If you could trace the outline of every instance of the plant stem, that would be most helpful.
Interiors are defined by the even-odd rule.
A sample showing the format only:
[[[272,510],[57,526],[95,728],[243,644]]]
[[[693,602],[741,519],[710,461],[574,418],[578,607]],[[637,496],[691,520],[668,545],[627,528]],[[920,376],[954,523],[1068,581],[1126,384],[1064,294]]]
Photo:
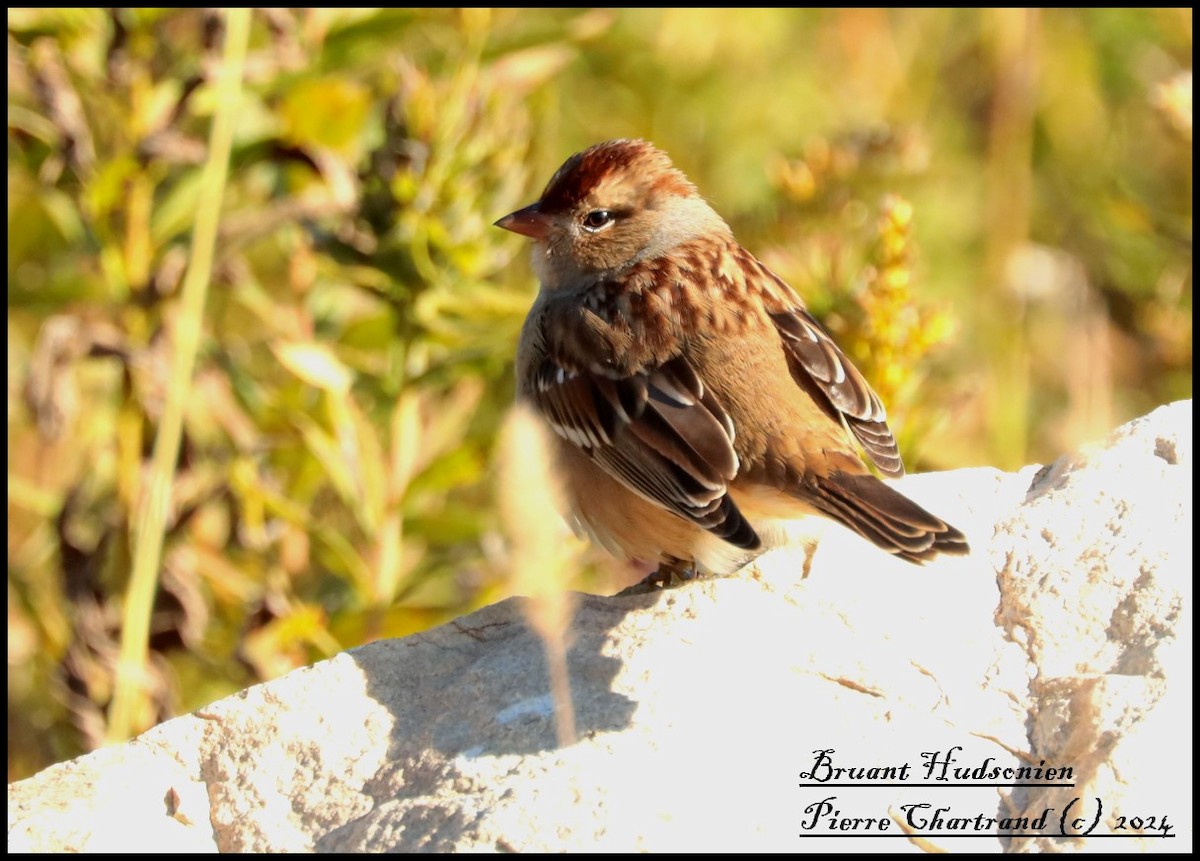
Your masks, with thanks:
[[[165,525],[181,440],[184,412],[188,403],[200,336],[238,104],[240,100],[243,68],[248,42],[250,11],[243,8],[226,11],[226,34],[214,116],[194,225],[190,263],[181,288],[181,305],[175,325],[172,365],[167,399],[155,441],[148,490],[141,495],[134,528],[133,568],[123,609],[121,646],[107,731],[108,742],[123,741],[148,723],[145,678],[150,621],[163,551]]]

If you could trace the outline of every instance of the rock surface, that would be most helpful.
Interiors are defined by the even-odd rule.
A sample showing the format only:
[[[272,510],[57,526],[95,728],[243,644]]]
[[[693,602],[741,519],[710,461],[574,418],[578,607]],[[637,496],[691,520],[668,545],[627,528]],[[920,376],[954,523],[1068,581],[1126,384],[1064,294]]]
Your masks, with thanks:
[[[968,533],[973,555],[918,567],[893,559],[840,529],[828,531],[804,580],[802,552],[777,552],[733,577],[697,582],[656,595],[578,598],[568,659],[578,742],[558,748],[543,646],[525,625],[519,600],[506,601],[420,635],[366,645],[169,722],[130,742],[63,763],[9,787],[9,851],[437,851],[441,850],[728,851],[1191,851],[1191,735],[1192,403],[1180,401],[1122,427],[1103,444],[1014,474],[981,468],[909,477],[900,489]],[[1018,780],[971,775],[985,767],[1071,767],[1066,787],[995,787]],[[986,820],[1022,816],[1031,821],[1024,829],[1002,828]],[[1051,837],[1086,829],[1098,815],[1095,831],[1120,837]],[[834,777],[827,765],[878,770]],[[1035,836],[998,837],[1015,829]]]

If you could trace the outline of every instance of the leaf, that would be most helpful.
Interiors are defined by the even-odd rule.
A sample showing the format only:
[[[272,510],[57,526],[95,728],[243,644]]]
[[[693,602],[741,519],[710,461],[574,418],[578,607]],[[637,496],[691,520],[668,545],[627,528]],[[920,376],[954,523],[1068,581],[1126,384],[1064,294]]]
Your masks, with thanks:
[[[323,345],[310,342],[283,342],[272,344],[272,349],[281,364],[303,381],[333,395],[342,396],[347,393],[353,380],[353,372],[334,355],[330,348]]]
[[[295,415],[293,419],[303,438],[306,446],[310,452],[322,466],[327,477],[342,500],[349,505],[354,506],[359,490],[356,473],[338,440],[319,425],[316,421],[305,415]]]
[[[191,229],[195,216],[195,209],[201,185],[202,172],[197,169],[188,171],[172,185],[152,214],[150,225],[151,238],[156,245],[161,245]]]
[[[560,44],[538,46],[509,54],[493,64],[491,71],[492,83],[498,90],[507,90],[521,94],[528,93],[556,77],[578,54],[574,49]]]
[[[281,105],[279,113],[284,129],[284,137],[297,145],[326,147],[343,152],[356,148],[360,139],[360,133],[371,105],[371,95],[367,88],[352,79],[332,78],[303,81],[290,90]]]

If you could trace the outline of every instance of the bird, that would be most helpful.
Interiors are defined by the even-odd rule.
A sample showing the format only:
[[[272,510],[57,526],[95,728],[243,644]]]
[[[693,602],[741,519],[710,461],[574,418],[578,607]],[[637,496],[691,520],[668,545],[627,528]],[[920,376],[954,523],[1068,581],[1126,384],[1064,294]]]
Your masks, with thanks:
[[[737,242],[730,228],[664,152],[643,139],[608,140],[573,155],[555,172],[536,202],[500,218],[494,225],[533,240],[532,268],[541,286],[521,330],[516,357],[517,395],[550,427],[552,467],[562,483],[571,524],[616,556],[658,566],[645,582],[651,586],[735,572],[766,550],[787,542],[787,523],[812,514],[832,519],[894,556],[916,563],[970,552],[964,534],[872,475],[860,451],[889,479],[905,472],[881,399],[787,283]]]

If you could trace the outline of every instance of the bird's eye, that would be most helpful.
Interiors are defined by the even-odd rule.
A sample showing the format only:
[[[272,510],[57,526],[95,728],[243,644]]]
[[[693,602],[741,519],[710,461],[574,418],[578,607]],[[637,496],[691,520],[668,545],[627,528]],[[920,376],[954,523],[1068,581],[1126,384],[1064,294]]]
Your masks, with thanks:
[[[584,218],[583,223],[584,227],[591,232],[597,232],[611,225],[614,220],[613,214],[607,210],[596,210],[588,213]]]

